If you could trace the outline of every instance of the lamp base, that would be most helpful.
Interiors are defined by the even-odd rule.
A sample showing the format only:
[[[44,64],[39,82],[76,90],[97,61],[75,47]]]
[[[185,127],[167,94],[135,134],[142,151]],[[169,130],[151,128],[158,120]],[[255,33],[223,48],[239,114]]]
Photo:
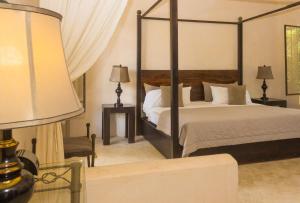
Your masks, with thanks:
[[[31,174],[25,170],[22,170],[22,166],[19,160],[16,156],[16,150],[18,143],[12,138],[12,134],[11,130],[7,130],[3,131],[0,131],[0,203],[27,203],[30,199],[32,195],[33,191],[34,181],[32,174]]]
[[[263,96],[260,98],[265,101],[266,101],[270,98],[268,98],[266,92],[268,88],[266,81],[266,78],[265,80],[264,78],[263,83],[261,87],[263,91]]]
[[[25,170],[22,170],[21,175],[7,184],[7,188],[0,189],[0,202],[3,203],[27,203],[30,199],[32,195],[33,191],[33,187],[34,183],[32,174],[31,174]],[[0,183],[0,185],[4,185],[6,184]]]
[[[118,86],[115,92],[117,93],[117,98],[118,96],[117,101],[118,102],[114,104],[114,107],[117,108],[123,107],[123,103],[122,105],[120,97],[123,91],[121,87],[121,85],[119,81]]]

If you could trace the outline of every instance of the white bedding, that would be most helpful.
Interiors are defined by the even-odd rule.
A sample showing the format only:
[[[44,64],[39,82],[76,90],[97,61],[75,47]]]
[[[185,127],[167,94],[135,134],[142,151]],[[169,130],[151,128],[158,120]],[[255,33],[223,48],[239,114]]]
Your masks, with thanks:
[[[197,102],[192,102],[188,104],[187,104],[183,107],[178,108],[181,109],[188,109],[199,108],[218,107],[230,107],[239,106],[237,105],[219,104],[214,104],[211,102],[199,101],[195,101]],[[170,108],[162,107],[153,107],[149,109],[147,109],[145,113],[148,118],[149,121],[157,125],[160,115],[164,112],[170,110]],[[250,105],[258,105],[260,104],[256,104],[252,103],[254,104],[247,104]]]

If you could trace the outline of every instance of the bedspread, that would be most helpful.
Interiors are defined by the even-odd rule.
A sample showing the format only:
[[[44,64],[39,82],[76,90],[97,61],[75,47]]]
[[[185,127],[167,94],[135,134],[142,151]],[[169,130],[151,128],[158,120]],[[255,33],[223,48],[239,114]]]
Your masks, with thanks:
[[[236,106],[205,108],[181,109],[179,114],[180,144],[184,147],[183,152],[183,156],[187,156],[191,153],[199,149],[206,148],[242,144],[248,143],[268,141],[284,139],[300,138],[300,110],[266,106],[260,105],[246,105],[244,106]],[[157,128],[167,134],[170,134],[170,109],[162,112],[158,119]]]

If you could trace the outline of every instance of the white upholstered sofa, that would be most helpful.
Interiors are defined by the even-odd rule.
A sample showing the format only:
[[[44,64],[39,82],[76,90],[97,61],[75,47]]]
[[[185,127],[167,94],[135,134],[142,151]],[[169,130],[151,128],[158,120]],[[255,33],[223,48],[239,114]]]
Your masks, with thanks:
[[[206,156],[190,158],[167,160],[160,160],[156,161],[117,165],[90,168],[86,169],[87,197],[88,203],[180,203],[237,203],[238,177],[238,169],[236,161],[229,155],[214,155],[212,156]]]

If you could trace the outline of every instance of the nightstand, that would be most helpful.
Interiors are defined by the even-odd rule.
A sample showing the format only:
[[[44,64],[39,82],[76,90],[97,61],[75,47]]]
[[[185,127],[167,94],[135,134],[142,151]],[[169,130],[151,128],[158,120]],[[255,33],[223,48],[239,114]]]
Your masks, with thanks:
[[[124,106],[122,107],[116,107],[112,104],[103,104],[102,107],[102,133],[103,145],[109,145],[110,143],[110,115],[114,113],[125,113],[125,118],[126,116],[125,123],[126,121],[125,128],[125,137],[128,138],[128,143],[134,143],[135,141],[135,106],[133,105],[124,104]]]
[[[287,101],[282,99],[278,99],[270,98],[267,100],[263,100],[260,98],[255,98],[253,99],[252,100],[253,104],[254,103],[266,105],[271,106],[275,106],[282,107],[286,108],[287,106]]]

